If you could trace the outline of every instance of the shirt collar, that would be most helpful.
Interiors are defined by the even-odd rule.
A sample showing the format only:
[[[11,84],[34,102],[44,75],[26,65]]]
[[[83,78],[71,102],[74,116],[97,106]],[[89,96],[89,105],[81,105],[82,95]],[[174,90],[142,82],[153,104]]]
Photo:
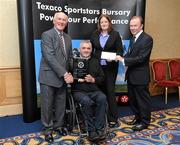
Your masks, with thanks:
[[[110,35],[108,33],[104,35],[103,35],[101,32],[99,36],[102,37],[108,37]]]
[[[63,31],[60,32],[55,26],[54,28],[58,34],[59,35],[63,35]]]
[[[136,41],[143,31],[142,29],[141,31],[137,33],[134,37],[135,37],[135,41]]]

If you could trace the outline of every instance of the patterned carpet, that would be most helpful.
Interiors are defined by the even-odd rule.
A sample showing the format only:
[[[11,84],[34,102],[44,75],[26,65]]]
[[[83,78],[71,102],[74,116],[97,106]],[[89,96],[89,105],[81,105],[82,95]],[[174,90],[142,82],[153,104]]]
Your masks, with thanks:
[[[95,144],[102,145],[180,145],[180,107],[175,107],[177,108],[170,109],[154,112],[152,113],[152,117],[151,124],[148,129],[144,130],[140,132],[134,132],[131,130],[131,126],[126,126],[125,122],[132,119],[134,117],[132,116],[124,117],[120,119],[119,123],[120,127],[110,130],[110,134],[108,139],[101,141]],[[0,144],[5,145],[48,145],[48,143],[44,141],[44,136],[40,133],[32,133],[34,134],[30,134],[19,136],[4,139],[0,139]],[[54,136],[55,140],[54,145],[78,145],[82,144],[89,145],[94,145],[93,143],[89,143],[86,139],[80,139],[79,134],[80,133],[74,132],[69,135],[64,137],[54,134]]]

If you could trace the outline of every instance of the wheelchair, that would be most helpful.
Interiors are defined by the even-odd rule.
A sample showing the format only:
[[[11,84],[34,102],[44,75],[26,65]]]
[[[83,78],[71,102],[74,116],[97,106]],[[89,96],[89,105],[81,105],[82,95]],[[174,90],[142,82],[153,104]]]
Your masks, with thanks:
[[[84,144],[85,138],[86,140],[88,136],[87,125],[83,115],[83,112],[81,104],[77,103],[74,99],[71,91],[71,87],[72,86],[68,85],[67,90],[67,95],[65,119],[67,129],[72,135],[74,134],[79,136],[80,144]],[[109,126],[107,116],[107,112],[105,115],[105,130],[106,138],[104,139],[111,139],[115,137],[115,134],[112,133],[112,131]],[[75,134],[74,132],[75,130]]]

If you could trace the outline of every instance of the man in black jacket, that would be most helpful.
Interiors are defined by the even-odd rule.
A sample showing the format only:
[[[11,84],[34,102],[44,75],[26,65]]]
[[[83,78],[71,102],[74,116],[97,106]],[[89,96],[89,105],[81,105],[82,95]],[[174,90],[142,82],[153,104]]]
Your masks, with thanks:
[[[104,132],[105,120],[106,100],[106,96],[104,95],[102,91],[100,91],[99,86],[102,82],[104,79],[104,74],[98,60],[92,57],[91,58],[92,48],[91,41],[85,40],[81,42],[80,47],[80,57],[88,60],[88,71],[87,75],[83,78],[79,79],[75,81],[72,87],[73,91],[73,95],[76,101],[82,105],[82,108],[85,119],[87,123],[87,128],[89,136],[89,141],[93,141],[104,138],[105,136]]]
[[[138,16],[135,16],[131,18],[130,23],[130,30],[133,36],[133,38],[131,41],[130,45],[129,50],[123,59],[121,56],[117,56],[117,60],[122,61],[127,68],[126,74],[126,78],[128,86],[128,95],[130,99],[130,104],[133,111],[135,115],[135,119],[131,121],[126,124],[133,125],[132,130],[139,131],[147,128],[150,123],[151,117],[151,99],[148,86],[149,84],[150,78],[149,61],[151,52],[153,45],[153,40],[151,36],[144,32],[143,31],[143,22],[142,17]]]

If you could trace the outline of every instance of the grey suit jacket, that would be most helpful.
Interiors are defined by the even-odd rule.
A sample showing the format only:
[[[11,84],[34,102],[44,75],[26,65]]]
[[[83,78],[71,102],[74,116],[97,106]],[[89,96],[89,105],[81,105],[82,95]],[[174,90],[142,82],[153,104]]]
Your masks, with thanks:
[[[60,39],[58,35],[58,33],[54,28],[51,29],[42,33],[41,42],[41,48],[42,56],[40,64],[39,81],[42,85],[43,84],[55,87],[60,87],[65,83],[63,78],[65,73],[68,72],[68,60],[72,52],[72,45],[70,36],[65,33],[63,33],[64,38],[65,42],[65,46],[67,55],[67,58],[66,56],[63,48],[60,48]]]

